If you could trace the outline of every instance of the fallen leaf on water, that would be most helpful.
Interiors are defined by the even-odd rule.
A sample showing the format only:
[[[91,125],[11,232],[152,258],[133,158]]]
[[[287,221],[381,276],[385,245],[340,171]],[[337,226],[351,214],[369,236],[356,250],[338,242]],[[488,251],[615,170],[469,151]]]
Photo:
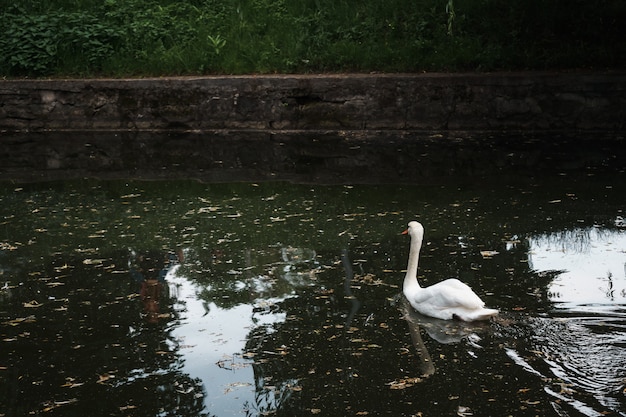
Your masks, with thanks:
[[[68,382],[62,385],[62,387],[74,388],[79,387],[85,384],[83,383],[79,383],[69,382],[68,380]]]
[[[251,383],[245,382],[235,382],[227,385],[227,388],[225,389],[225,393],[229,393],[231,391],[235,388],[247,387],[252,385]]]
[[[473,414],[473,413],[469,407],[462,406],[458,406],[457,413],[458,416],[463,417],[472,416]]]
[[[10,321],[4,322],[1,324],[7,324],[12,326],[16,326],[23,323],[32,323],[36,321],[35,315],[31,315],[27,317],[17,318]]]
[[[111,379],[115,378],[115,375],[109,374],[110,373],[106,373],[102,375],[99,375],[97,383],[104,383]]]
[[[90,258],[83,260],[83,264],[87,265],[91,265],[102,264],[104,261],[104,259],[88,259]]]
[[[123,411],[131,409],[134,409],[138,407],[134,405],[129,405],[127,406],[122,406],[118,408],[120,409],[118,410]]]
[[[0,250],[6,250],[13,251],[18,249],[17,243],[17,245],[11,244],[7,242],[0,242]]]
[[[43,409],[44,412],[48,412],[54,409],[62,406],[71,404],[76,402],[78,401],[77,397],[72,399],[63,401],[55,401],[51,403],[48,402],[44,408]]]
[[[23,306],[27,308],[34,308],[41,307],[43,304],[36,301],[37,300],[31,300],[33,301],[23,303]]]
[[[405,378],[388,383],[386,384],[390,386],[390,389],[403,389],[411,387],[418,383],[422,381],[422,379],[418,377],[414,377],[416,378]]]

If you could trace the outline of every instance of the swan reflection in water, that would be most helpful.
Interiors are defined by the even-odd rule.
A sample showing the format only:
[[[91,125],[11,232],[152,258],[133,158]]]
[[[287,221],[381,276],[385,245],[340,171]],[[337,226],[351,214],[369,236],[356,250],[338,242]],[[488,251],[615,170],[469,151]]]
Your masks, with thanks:
[[[421,334],[421,329],[424,329],[429,336],[434,340],[442,344],[454,344],[463,342],[474,348],[482,348],[478,343],[481,339],[478,333],[482,331],[486,331],[489,327],[489,322],[466,322],[458,320],[446,320],[438,319],[422,315],[414,310],[407,299],[402,294],[398,294],[395,300],[404,320],[406,320],[411,338],[420,362],[419,365],[423,378],[434,374],[436,369],[431,357],[423,341]]]

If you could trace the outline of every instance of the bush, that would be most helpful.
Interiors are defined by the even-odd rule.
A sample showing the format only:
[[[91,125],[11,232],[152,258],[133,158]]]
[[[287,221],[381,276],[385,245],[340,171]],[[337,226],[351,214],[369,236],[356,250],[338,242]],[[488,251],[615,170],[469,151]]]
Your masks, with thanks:
[[[384,1],[314,0],[240,0],[231,2],[215,0],[1,0],[0,28],[4,35],[0,40],[0,74],[7,76],[76,75],[94,76],[163,75],[173,74],[374,71],[403,72],[430,71],[453,71],[625,67],[626,53],[621,24],[626,18],[626,3],[619,0],[531,0],[520,2],[503,2],[499,0],[391,0]]]
[[[0,41],[0,55],[6,57],[1,67],[3,74],[20,74],[41,75],[67,71],[72,72],[91,72],[99,70],[106,59],[112,55],[116,41],[120,36],[115,30],[101,23],[96,17],[84,12],[67,12],[57,11],[39,15],[31,15],[18,8],[3,14],[2,23],[5,35]]]

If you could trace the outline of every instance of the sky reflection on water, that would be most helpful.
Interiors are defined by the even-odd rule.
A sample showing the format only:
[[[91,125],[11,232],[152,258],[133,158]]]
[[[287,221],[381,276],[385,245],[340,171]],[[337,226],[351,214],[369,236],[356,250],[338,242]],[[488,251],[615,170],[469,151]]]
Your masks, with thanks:
[[[588,227],[586,228],[577,228],[559,233],[543,234],[530,238],[529,251],[530,267],[538,271],[560,271],[548,288],[549,299],[559,307],[573,309],[586,306],[626,305],[626,230],[612,230],[599,227]]]
[[[254,361],[246,353],[246,340],[251,330],[256,327],[268,326],[285,320],[285,313],[281,312],[259,315],[255,313],[255,304],[240,304],[228,309],[222,308],[212,302],[198,298],[197,285],[174,271],[167,276],[169,285],[176,288],[178,307],[181,311],[181,322],[173,332],[173,336],[183,344],[183,370],[193,378],[197,378],[202,381],[206,390],[204,404],[211,413],[217,416],[241,414],[248,407],[258,407],[255,398],[256,390],[252,365]],[[280,299],[262,300],[267,304],[280,302]],[[269,408],[275,405],[271,403],[261,405]]]

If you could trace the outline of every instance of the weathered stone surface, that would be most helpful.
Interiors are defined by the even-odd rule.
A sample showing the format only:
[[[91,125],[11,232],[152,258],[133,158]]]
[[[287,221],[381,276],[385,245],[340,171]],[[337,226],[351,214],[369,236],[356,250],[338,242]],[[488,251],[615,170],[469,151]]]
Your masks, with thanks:
[[[0,131],[74,130],[193,130],[234,129],[309,130],[314,129],[348,130],[377,129],[418,130],[585,130],[624,131],[626,116],[626,73],[560,74],[505,74],[329,75],[316,76],[296,75],[108,80],[0,80]]]

